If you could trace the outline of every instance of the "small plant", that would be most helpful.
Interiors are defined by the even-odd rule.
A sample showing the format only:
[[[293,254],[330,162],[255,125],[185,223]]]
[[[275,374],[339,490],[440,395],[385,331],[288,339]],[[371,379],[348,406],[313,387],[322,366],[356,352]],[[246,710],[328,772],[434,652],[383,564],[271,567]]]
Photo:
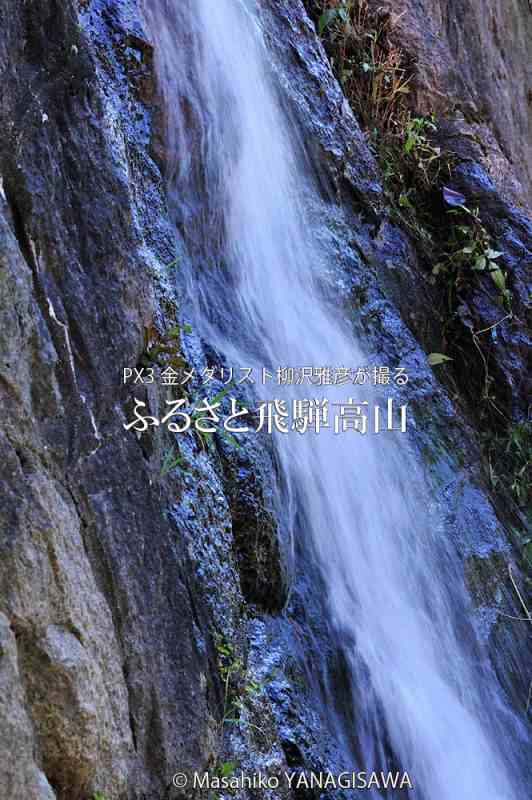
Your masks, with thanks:
[[[329,7],[320,15],[318,22],[318,32],[319,36],[322,36],[326,28],[330,26],[334,22],[338,20],[344,23],[348,21],[349,11],[349,4],[343,1],[340,5]]]
[[[101,792],[98,791],[94,793],[91,800],[107,800],[106,796]]]
[[[211,449],[213,433],[207,431],[203,431],[195,427],[195,430],[198,435],[203,450]],[[209,400],[209,404],[214,405],[222,401],[234,387],[234,383],[231,382],[217,393]],[[222,438],[234,448],[239,449],[240,445],[233,435],[222,427],[216,431]],[[193,410],[191,414],[191,418],[194,423],[199,419],[203,417],[205,412]],[[191,403],[195,407],[199,399],[197,396]],[[235,402],[240,405],[238,401]]]
[[[261,688],[261,684],[254,680],[247,677],[246,669],[242,660],[237,654],[235,648],[224,635],[218,635],[215,640],[219,673],[224,685],[224,698],[221,728],[222,737],[225,725],[238,723],[240,714],[245,705],[246,699],[255,695]]]
[[[526,509],[532,501],[532,422],[528,421],[511,425],[506,436],[506,444],[504,451],[506,468],[511,482],[510,486],[518,506]],[[527,541],[527,554],[532,564],[532,549]]]
[[[515,528],[512,528],[512,533],[522,564],[524,576],[524,581],[530,591],[532,584],[532,577],[529,576],[532,574],[532,536],[529,532],[523,533],[519,530]]]
[[[230,777],[234,772],[238,765],[236,761],[225,761],[218,765],[216,770],[216,774],[220,777]]]
[[[344,0],[337,2],[331,0],[323,4],[323,10],[318,20],[318,34],[323,37],[335,70],[347,96],[368,133],[379,133],[393,125],[403,98],[408,94],[411,77],[404,62],[403,54],[390,40],[389,33],[394,24],[389,14],[371,13],[367,0]]]
[[[161,469],[160,475],[162,477],[169,473],[175,468],[179,466],[183,466],[183,458],[179,453],[175,454],[174,447],[166,452]]]
[[[427,145],[427,138],[426,133],[429,131],[436,131],[437,127],[435,123],[435,118],[433,114],[430,118],[420,117],[413,117],[408,120],[405,130],[404,150],[407,155],[416,149],[423,150]]]
[[[160,333],[154,325],[145,328],[144,337],[144,348],[139,361],[140,365],[144,367],[155,365],[162,367],[169,366],[177,370],[185,368],[186,364],[181,351],[181,334],[182,328],[178,323],[168,329],[164,333]]]
[[[444,170],[450,175],[453,160],[432,140],[438,126],[434,115],[414,115],[409,105],[410,86],[414,77],[412,62],[401,49],[392,33],[399,18],[381,9],[371,10],[367,0],[329,0],[321,5],[322,12],[318,19],[318,31],[322,37],[335,72],[381,167],[384,185],[395,216],[426,247],[433,246],[431,206],[434,200],[432,196],[440,181]]]
[[[221,727],[221,732],[223,737],[223,730],[226,724],[237,722],[238,708],[237,702],[240,696],[240,694],[244,671],[244,666],[242,661],[237,655],[234,647],[228,639],[221,635],[217,635],[215,642],[218,665],[218,670],[224,686],[224,696]]]
[[[417,185],[426,190],[431,190],[439,183],[442,170],[446,170],[450,175],[451,165],[449,159],[442,156],[441,148],[433,143],[431,138],[438,128],[435,114],[427,116],[407,116],[403,133],[403,152],[410,170],[415,176],[415,181]]]
[[[509,485],[517,505],[526,510],[532,500],[532,421],[510,424],[506,432],[495,437],[486,435],[485,440],[490,467],[491,484],[495,487],[502,482]],[[532,564],[532,545],[527,541],[522,543],[527,556]]]
[[[450,281],[450,290],[449,294],[450,306],[452,295],[466,286],[477,272],[487,272],[500,292],[500,304],[510,308],[512,295],[506,284],[506,277],[496,260],[503,254],[491,247],[491,239],[480,218],[478,208],[471,210],[464,204],[459,204],[448,211],[450,215],[459,217],[458,221],[451,226],[451,234],[446,244],[443,258],[432,268],[432,274],[435,278],[445,273]]]
[[[511,428],[506,448],[506,452],[511,459],[513,467],[511,488],[519,504],[525,507],[532,498],[532,422],[526,421],[515,425]],[[528,551],[532,562],[532,551],[530,547]]]

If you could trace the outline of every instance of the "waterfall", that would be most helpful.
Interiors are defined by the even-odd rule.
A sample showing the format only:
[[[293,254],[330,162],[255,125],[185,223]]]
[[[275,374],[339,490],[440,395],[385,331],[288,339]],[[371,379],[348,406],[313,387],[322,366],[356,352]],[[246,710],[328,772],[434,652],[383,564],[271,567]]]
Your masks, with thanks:
[[[327,427],[318,434],[278,433],[273,438],[282,474],[290,537],[304,539],[323,577],[331,623],[342,638],[353,684],[351,724],[362,762],[352,767],[370,770],[383,764],[388,741],[401,768],[408,771],[420,796],[428,800],[519,800],[527,794],[518,775],[512,740],[515,722],[490,671],[481,643],[467,644],[456,620],[470,613],[461,564],[431,505],[422,467],[409,451],[403,433],[339,434]],[[311,166],[302,153],[297,127],[284,108],[270,70],[255,3],[236,0],[147,0],[145,13],[154,40],[159,81],[164,95],[168,134],[168,192],[195,265],[188,277],[188,296],[199,332],[232,364],[247,367],[357,365],[369,363],[362,344],[356,342],[345,320],[324,300],[319,278],[327,271],[330,254],[313,236],[306,200],[316,190]],[[287,401],[318,396],[338,404],[357,391],[357,387],[257,386],[260,400],[281,396]],[[475,639],[472,625],[466,635]]]

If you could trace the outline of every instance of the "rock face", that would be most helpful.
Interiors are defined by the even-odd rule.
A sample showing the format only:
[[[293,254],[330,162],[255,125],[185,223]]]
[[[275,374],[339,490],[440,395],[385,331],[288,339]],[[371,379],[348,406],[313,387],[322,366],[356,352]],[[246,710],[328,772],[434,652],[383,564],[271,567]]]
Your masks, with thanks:
[[[91,42],[75,4],[41,2],[30,5],[4,3],[2,118],[5,133],[2,154],[2,395],[6,412],[2,429],[1,588],[6,654],[0,661],[3,678],[14,689],[3,698],[14,707],[5,711],[18,730],[15,736],[3,729],[2,788],[5,797],[89,797],[98,789],[110,797],[161,796],[175,769],[174,762],[195,764],[209,748],[207,694],[209,653],[203,641],[201,600],[193,598],[185,547],[159,498],[162,490],[153,480],[153,471],[134,437],[123,437],[121,366],[137,363],[155,308],[151,214],[156,213],[155,196],[164,215],[157,171],[142,146],[146,112],[140,110],[135,81],[144,57],[134,33],[115,17],[114,9],[100,5],[94,18],[104,42]],[[131,59],[134,63],[131,85],[122,77]],[[98,46],[105,63],[97,62]]]
[[[207,446],[187,433],[176,466],[172,439],[124,432],[133,392],[122,384],[122,368],[149,364],[153,341],[181,319],[179,280],[163,267],[174,259],[175,240],[166,209],[161,168],[164,158],[152,52],[136,0],[1,0],[0,281],[0,388],[3,412],[0,443],[0,798],[87,800],[99,791],[109,800],[195,796],[172,788],[173,773],[214,768],[233,756],[254,769],[341,763],[317,701],[320,665],[310,655],[319,640],[341,695],[341,663],[319,603],[319,577],[296,573],[290,580],[268,446],[246,445],[237,457],[223,440]],[[419,422],[418,447],[434,464],[435,487],[449,508],[449,526],[465,556],[511,558],[503,513],[486,498],[474,436],[428,368],[419,342],[431,296],[411,241],[389,222],[376,164],[332,74],[314,29],[299,0],[263,3],[266,33],[289,100],[346,217],[330,247],[340,258],[350,290],[337,298],[350,308],[363,296],[356,318],[375,350],[412,368],[411,402],[421,411],[431,405],[430,419]],[[531,19],[526,2],[513,0],[511,11],[485,10],[471,0],[456,17],[453,4],[427,2],[422,11],[405,2],[420,61],[435,52],[420,31],[428,18],[449,66],[445,78],[432,74],[430,90],[453,103],[470,91],[501,152],[514,156],[523,186],[506,163],[504,181],[489,177],[473,151],[465,154],[456,187],[475,194],[513,275],[517,308],[525,310],[528,220],[507,198],[528,192],[525,152],[530,105],[522,74],[527,62],[524,36]],[[522,415],[527,404],[523,380],[527,336],[509,320],[489,353],[504,383],[509,411]],[[524,631],[489,626],[495,662],[516,704],[526,690]],[[493,297],[482,295],[463,311],[464,325],[491,325],[498,310]],[[239,724],[224,738],[229,673],[244,701]],[[201,366],[207,362],[206,346],[189,332],[187,359]],[[165,393],[140,388],[133,393],[148,402],[152,413],[164,406]],[[479,53],[496,76],[487,84]],[[470,55],[468,70],[457,68],[464,51]],[[480,45],[469,32],[479,19]],[[509,670],[499,641],[512,656]],[[511,45],[507,18],[517,33]]]
[[[481,4],[473,0],[457,3],[450,0],[400,0],[396,2],[373,3],[387,10],[397,18],[396,38],[416,58],[416,104],[421,111],[460,112],[469,124],[471,133],[476,132],[491,157],[492,177],[508,190],[514,187],[515,197],[530,203],[532,199],[532,175],[530,163],[532,132],[532,69],[528,55],[532,33],[532,14],[528,0],[512,0],[503,6],[493,0]]]

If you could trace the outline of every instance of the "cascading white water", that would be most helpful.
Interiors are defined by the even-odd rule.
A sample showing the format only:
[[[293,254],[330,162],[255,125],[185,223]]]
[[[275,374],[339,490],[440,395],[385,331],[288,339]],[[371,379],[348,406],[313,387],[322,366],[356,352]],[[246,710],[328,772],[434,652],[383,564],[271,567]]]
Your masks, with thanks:
[[[354,685],[362,668],[369,677],[368,694],[351,714],[364,763],[355,766],[371,771],[384,759],[382,742],[387,738],[403,770],[408,770],[421,797],[430,800],[521,800],[526,794],[514,767],[496,708],[502,704],[499,689],[488,672],[475,666],[454,631],[455,597],[464,594],[458,557],[440,541],[441,531],[429,515],[420,467],[412,460],[398,433],[376,435],[342,434],[325,429],[318,435],[293,432],[274,438],[290,501],[292,527],[299,508],[299,527],[292,535],[308,537],[326,585],[331,622],[344,634]],[[166,98],[171,165],[169,182],[197,268],[190,276],[190,300],[195,304],[198,327],[231,364],[243,366],[350,366],[368,362],[341,319],[324,304],[316,283],[327,257],[311,235],[302,199],[312,181],[272,84],[252,0],[147,0],[145,12],[155,43],[160,83]],[[351,388],[284,387],[282,398],[330,396],[332,402],[348,399]],[[271,387],[256,387],[271,400]]]

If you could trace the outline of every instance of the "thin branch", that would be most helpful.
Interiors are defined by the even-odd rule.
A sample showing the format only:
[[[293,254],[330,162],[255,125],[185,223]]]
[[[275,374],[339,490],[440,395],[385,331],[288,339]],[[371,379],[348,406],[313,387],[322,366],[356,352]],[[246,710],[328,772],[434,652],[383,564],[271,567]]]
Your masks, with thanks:
[[[486,332],[495,328],[507,319],[513,317],[513,313],[508,313],[501,319],[495,323],[484,329],[477,331],[473,332],[474,337],[475,336]]]
[[[516,593],[519,599],[527,617],[528,621],[532,623],[532,616],[530,613],[522,596],[514,578],[511,565],[509,565],[509,575]]]
[[[500,609],[495,609],[498,614],[512,620],[519,621],[531,622],[532,620],[528,617],[519,617],[511,615],[499,610]]]

